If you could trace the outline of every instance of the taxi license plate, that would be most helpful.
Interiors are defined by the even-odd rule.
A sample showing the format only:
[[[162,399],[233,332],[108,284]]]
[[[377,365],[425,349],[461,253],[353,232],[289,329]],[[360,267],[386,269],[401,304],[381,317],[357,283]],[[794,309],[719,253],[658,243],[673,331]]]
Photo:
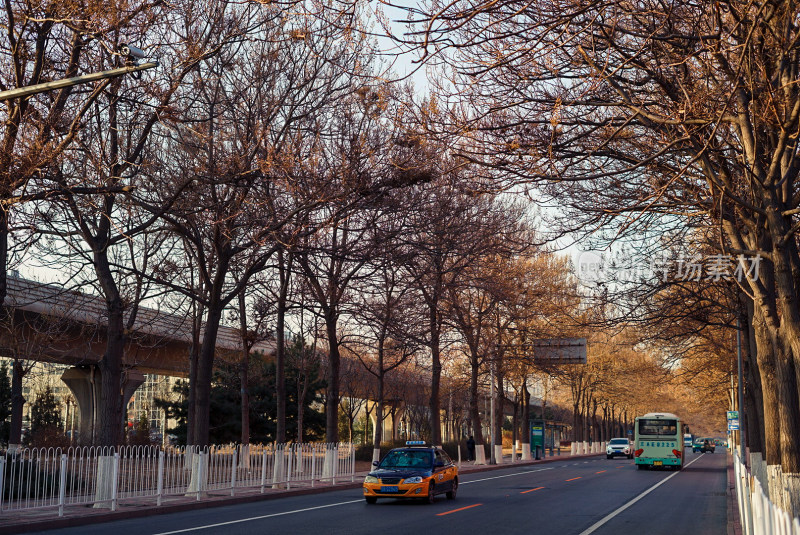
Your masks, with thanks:
[[[663,464],[663,462],[661,461],[654,461],[653,465],[656,466],[662,466]]]
[[[384,493],[397,493],[399,490],[398,486],[381,486],[381,492]]]

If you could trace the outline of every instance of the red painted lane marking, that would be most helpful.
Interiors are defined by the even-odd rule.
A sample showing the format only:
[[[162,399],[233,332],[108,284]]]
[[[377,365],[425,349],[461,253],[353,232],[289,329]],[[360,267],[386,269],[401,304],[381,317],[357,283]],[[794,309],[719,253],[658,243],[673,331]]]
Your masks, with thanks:
[[[620,465],[615,468],[624,468],[627,466],[625,465]]]
[[[472,505],[456,509],[441,513],[438,513],[437,516],[444,516],[453,513],[465,510],[479,506],[484,505],[480,503],[478,503]]]
[[[583,476],[579,476],[581,477],[578,477],[570,479],[564,480],[567,482],[576,480],[581,478]]]
[[[538,487],[536,488],[530,489],[525,491],[521,491],[522,494],[531,492],[543,489],[546,487]]]
[[[606,472],[606,470],[602,470],[597,472],[595,473],[598,474]]]

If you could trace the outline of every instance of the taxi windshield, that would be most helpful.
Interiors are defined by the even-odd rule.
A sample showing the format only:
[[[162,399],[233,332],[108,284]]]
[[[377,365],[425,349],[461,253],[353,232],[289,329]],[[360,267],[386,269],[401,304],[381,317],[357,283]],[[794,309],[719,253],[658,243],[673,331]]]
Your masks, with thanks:
[[[387,469],[400,468],[430,468],[431,464],[431,453],[427,451],[418,451],[400,450],[398,451],[390,451],[380,463],[379,468]]]

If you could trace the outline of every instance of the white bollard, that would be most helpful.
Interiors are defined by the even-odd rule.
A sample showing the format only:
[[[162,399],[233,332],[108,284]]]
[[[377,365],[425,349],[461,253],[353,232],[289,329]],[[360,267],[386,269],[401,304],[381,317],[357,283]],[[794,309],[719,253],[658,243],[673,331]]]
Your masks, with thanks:
[[[266,484],[267,464],[267,452],[266,447],[262,453],[261,481],[260,487],[260,491],[263,495],[265,488]],[[313,479],[312,481],[312,487],[313,485]]]
[[[115,456],[106,454],[97,457],[97,469],[95,493],[93,508],[106,508],[111,509],[113,506],[115,481],[114,476]]]
[[[235,491],[237,474],[238,460],[238,452],[234,449],[231,470],[231,474],[230,479],[231,483],[231,496],[235,496]]]
[[[162,449],[159,453],[158,463],[157,484],[157,506],[161,506],[163,494],[164,472],[165,454]]]
[[[198,501],[204,496],[208,486],[208,472],[209,452],[193,452],[191,457],[192,461],[190,482],[185,495],[189,496],[194,494]]]
[[[272,482],[273,482],[272,489],[278,489],[283,488],[283,484],[286,480],[286,469],[285,446],[284,444],[277,444],[274,451],[273,471]]]
[[[63,512],[65,501],[66,494],[67,462],[67,454],[62,454],[60,462],[59,487],[59,501],[58,516],[63,518]]]

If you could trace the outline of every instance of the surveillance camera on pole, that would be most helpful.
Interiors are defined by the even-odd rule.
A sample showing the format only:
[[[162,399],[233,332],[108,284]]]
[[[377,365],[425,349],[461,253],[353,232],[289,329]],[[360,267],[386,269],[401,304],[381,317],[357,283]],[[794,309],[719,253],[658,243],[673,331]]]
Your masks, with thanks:
[[[146,55],[143,49],[124,43],[120,45],[119,50],[120,54],[126,57],[130,62],[134,64],[138,64],[138,60],[144,59]]]

